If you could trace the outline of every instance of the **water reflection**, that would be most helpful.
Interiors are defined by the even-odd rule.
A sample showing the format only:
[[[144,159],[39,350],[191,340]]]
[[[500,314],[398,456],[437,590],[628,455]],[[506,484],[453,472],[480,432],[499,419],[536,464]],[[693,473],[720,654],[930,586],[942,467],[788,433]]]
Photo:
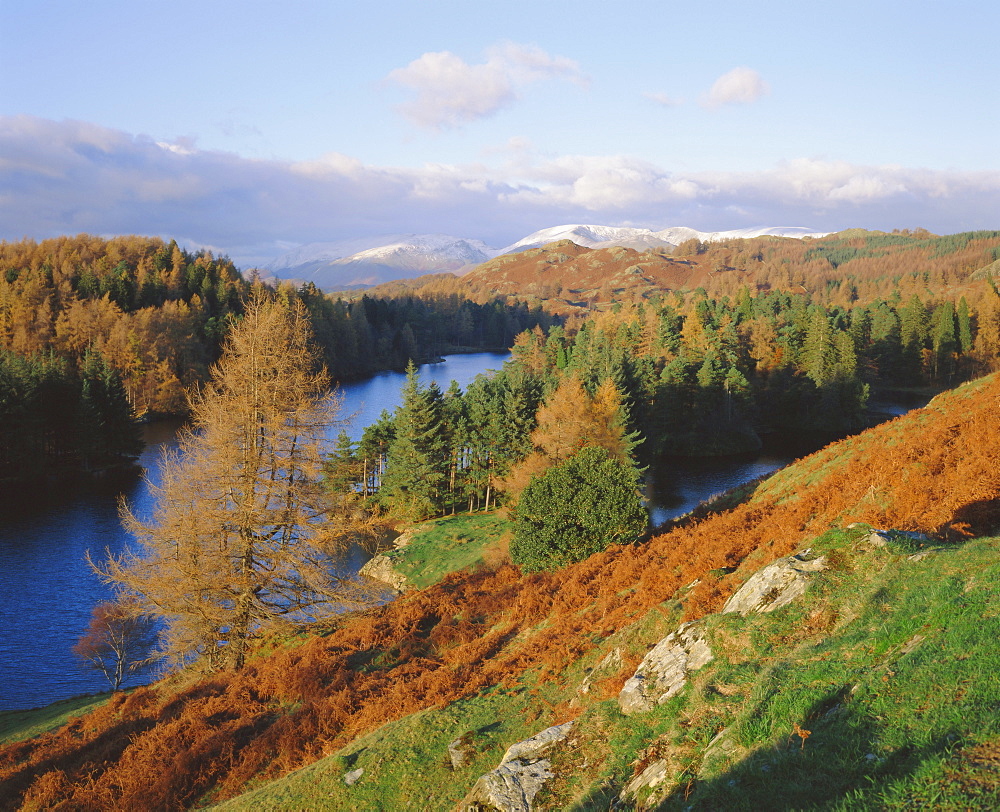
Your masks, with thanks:
[[[179,421],[163,421],[144,427],[145,449],[135,470],[103,478],[78,480],[17,490],[6,488],[0,498],[0,710],[33,707],[71,696],[107,690],[107,683],[100,674],[83,669],[72,653],[72,647],[87,627],[93,605],[110,597],[109,591],[85,562],[88,551],[97,561],[121,552],[131,541],[119,522],[117,504],[124,497],[138,517],[150,516],[155,506],[141,471],[158,484],[160,458],[165,449],[175,448]],[[365,381],[344,384],[342,416],[354,416],[346,428],[351,437],[358,440],[365,426],[376,420],[384,408],[391,412],[399,403],[403,374],[388,371]],[[424,385],[433,380],[444,390],[454,378],[464,389],[478,373],[501,367],[509,353],[479,353],[449,357],[443,363],[422,365],[417,372]],[[367,554],[355,545],[345,553],[344,566],[355,573],[367,559]]]

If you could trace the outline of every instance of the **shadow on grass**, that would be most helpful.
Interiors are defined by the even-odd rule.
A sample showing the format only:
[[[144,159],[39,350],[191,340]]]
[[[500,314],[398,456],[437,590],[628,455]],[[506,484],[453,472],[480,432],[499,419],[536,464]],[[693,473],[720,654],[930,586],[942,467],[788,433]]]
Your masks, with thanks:
[[[951,751],[959,737],[953,733],[943,734],[920,746],[908,745],[886,753],[879,745],[879,725],[876,720],[853,709],[850,699],[850,687],[846,686],[830,693],[814,704],[796,729],[791,730],[787,738],[758,749],[717,777],[701,781],[694,775],[670,794],[657,808],[661,810],[778,810],[835,808],[843,801],[859,802],[865,807],[878,806],[878,799],[889,785],[915,773],[926,760]]]
[[[791,729],[788,736],[761,747],[714,778],[698,779],[699,763],[695,763],[666,798],[654,807],[644,807],[618,797],[627,781],[607,782],[595,787],[572,808],[577,812],[644,809],[671,810],[777,810],[856,808],[878,808],[880,798],[889,785],[913,775],[927,760],[952,752],[959,738],[953,733],[944,734],[921,746],[909,745],[887,753],[879,747],[879,722],[851,708],[850,686],[844,686],[816,702],[797,727],[802,735]]]

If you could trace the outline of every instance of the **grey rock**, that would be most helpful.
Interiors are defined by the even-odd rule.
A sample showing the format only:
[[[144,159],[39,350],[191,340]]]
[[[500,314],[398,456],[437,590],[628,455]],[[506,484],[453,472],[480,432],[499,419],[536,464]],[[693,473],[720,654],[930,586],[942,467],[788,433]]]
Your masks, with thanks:
[[[665,760],[657,760],[648,765],[639,775],[632,778],[623,789],[619,796],[620,801],[627,804],[634,804],[638,799],[638,794],[644,790],[651,790],[662,785],[670,775],[668,764]],[[662,799],[657,792],[646,797],[639,808],[644,809],[650,808],[657,805]]]
[[[459,808],[465,812],[479,812],[483,810],[500,810],[500,812],[531,812],[533,800],[546,781],[554,777],[550,769],[551,765],[547,759],[541,759],[528,765],[518,760],[502,764],[479,779]]]
[[[387,584],[398,592],[403,592],[414,588],[413,584],[403,575],[395,570],[390,555],[380,554],[375,556],[358,571],[361,575]]]
[[[571,721],[563,724],[551,727],[527,739],[510,746],[501,760],[501,764],[517,759],[527,761],[540,758],[547,753],[558,743],[566,739],[575,723]]]
[[[770,612],[787,604],[799,597],[804,593],[814,574],[827,568],[826,556],[809,557],[809,550],[801,553],[781,558],[753,574],[735,594],[731,596],[723,608],[722,613],[737,612],[743,616],[756,612]]]
[[[571,721],[560,725],[551,727],[530,738],[510,746],[498,767],[480,777],[459,807],[464,812],[478,812],[482,810],[499,810],[503,812],[531,812],[533,800],[546,781],[555,776],[551,771],[551,762],[544,757],[560,742],[566,739],[575,723]]]
[[[704,626],[699,620],[683,624],[649,651],[634,674],[626,683],[619,695],[619,706],[626,715],[650,710],[677,694],[686,684],[689,675],[715,658],[704,635]]]
[[[904,540],[922,543],[927,543],[931,541],[931,538],[925,534],[913,531],[904,531],[893,529],[884,530],[872,529],[872,533],[865,540],[874,547],[883,547],[893,540]]]
[[[722,768],[728,767],[731,762],[745,754],[745,749],[739,743],[736,732],[732,727],[722,729],[709,743],[703,752],[701,766],[698,774],[700,779],[718,774]]]
[[[348,786],[352,786],[358,782],[364,773],[364,768],[359,768],[345,774],[343,777],[344,783]]]
[[[448,743],[448,751],[453,770],[461,769],[468,765],[473,751],[472,742],[472,733],[468,732]]]

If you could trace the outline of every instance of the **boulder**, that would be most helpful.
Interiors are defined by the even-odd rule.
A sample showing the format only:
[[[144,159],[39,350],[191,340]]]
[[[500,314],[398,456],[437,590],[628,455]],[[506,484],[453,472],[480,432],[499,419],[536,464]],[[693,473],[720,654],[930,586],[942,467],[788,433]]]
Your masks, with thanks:
[[[544,757],[560,742],[566,739],[575,723],[571,721],[560,725],[551,727],[530,738],[510,746],[498,767],[480,777],[458,808],[464,812],[481,812],[485,810],[499,810],[503,812],[530,812],[534,798],[547,780],[553,778],[550,761]]]
[[[731,596],[723,608],[722,613],[737,612],[743,616],[756,612],[770,612],[789,603],[802,595],[815,574],[827,568],[827,560],[825,556],[811,557],[807,549],[801,553],[781,558],[753,574],[735,594]]]
[[[634,674],[626,683],[619,695],[619,706],[626,715],[650,710],[679,693],[686,683],[689,674],[699,669],[714,658],[704,633],[704,625],[700,620],[683,624],[649,651]]]
[[[398,592],[404,592],[414,587],[406,577],[395,570],[391,557],[386,554],[377,554],[359,570],[359,574],[389,585]]]

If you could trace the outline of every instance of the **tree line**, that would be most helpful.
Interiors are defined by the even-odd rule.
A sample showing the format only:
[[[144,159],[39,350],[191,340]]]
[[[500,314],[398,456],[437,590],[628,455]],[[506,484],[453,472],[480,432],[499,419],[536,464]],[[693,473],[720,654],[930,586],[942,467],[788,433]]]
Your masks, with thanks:
[[[947,387],[997,367],[1000,356],[1000,297],[994,289],[984,294],[974,311],[965,300],[889,297],[849,307],[821,304],[805,293],[754,292],[744,287],[734,297],[711,298],[704,290],[664,295],[655,301],[622,305],[595,315],[572,334],[560,326],[524,331],[516,339],[511,360],[496,375],[478,378],[463,392],[454,384],[444,392],[434,383],[422,386],[411,367],[399,409],[368,426],[358,444],[342,436],[327,471],[391,515],[411,521],[455,511],[488,508],[502,499],[516,508],[521,493],[532,480],[587,446],[600,447],[636,472],[667,454],[731,453],[760,448],[762,434],[817,433],[830,437],[861,429],[867,424],[866,405],[873,387]]]
[[[98,456],[133,453],[135,432],[121,430],[130,440],[116,450],[111,445],[99,451],[74,445],[74,437],[94,436],[80,416],[98,410],[100,422],[122,426],[130,411],[135,417],[187,414],[188,394],[206,381],[231,325],[243,317],[251,285],[227,257],[215,257],[209,251],[188,252],[173,242],[134,236],[107,238],[82,235],[0,245],[0,477],[27,479],[85,458],[87,465]],[[328,297],[310,283],[297,288],[282,284],[270,291],[287,302],[300,300],[308,311],[322,358],[335,381],[363,377],[385,369],[403,369],[410,359],[431,360],[449,351],[508,348],[523,329],[552,324],[552,316],[515,302],[467,302],[456,296],[421,297],[411,294],[387,301],[362,295],[351,299]],[[107,395],[83,395],[96,387],[93,366],[98,364]]]

